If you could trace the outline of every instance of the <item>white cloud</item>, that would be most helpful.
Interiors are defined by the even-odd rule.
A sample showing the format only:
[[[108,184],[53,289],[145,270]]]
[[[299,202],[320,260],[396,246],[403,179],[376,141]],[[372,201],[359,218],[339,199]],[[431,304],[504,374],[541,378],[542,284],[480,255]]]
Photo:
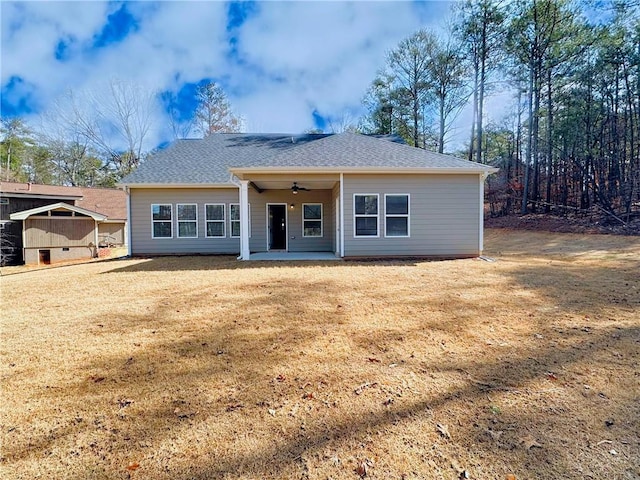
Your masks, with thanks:
[[[292,126],[299,121],[297,131],[313,127],[311,113],[315,108],[323,115],[338,115],[357,106],[376,72],[384,63],[385,53],[420,26],[409,2],[376,2],[368,3],[320,2],[308,3],[268,2],[260,5],[260,14],[247,20],[238,31],[240,58],[251,66],[247,73],[256,77],[245,98],[236,100],[251,124],[251,118],[260,118],[259,123],[268,131],[283,130],[278,123]],[[287,91],[277,97],[287,97],[288,104],[272,102],[264,93],[276,90]],[[271,117],[272,126],[268,124],[270,117],[260,110],[271,102],[279,107],[279,112]]]
[[[96,49],[89,48],[107,23],[109,15],[119,10],[123,4],[112,2],[51,2],[2,3],[2,85],[15,75],[34,85],[39,108],[45,110],[60,95],[70,88],[77,90],[100,90],[109,78],[121,78],[154,90],[179,89],[185,82],[194,83],[206,78],[222,79],[235,110],[245,118],[248,130],[270,132],[300,132],[313,127],[312,113],[316,109],[321,115],[337,117],[360,108],[361,99],[377,71],[383,66],[386,52],[397,45],[400,40],[422,27],[437,28],[448,5],[444,2],[428,2],[417,5],[413,2],[258,2],[245,21],[232,32],[237,41],[236,54],[232,55],[227,28],[227,2],[132,2],[125,5],[136,20],[136,26],[121,40]],[[63,63],[55,59],[57,43],[71,40],[69,56]],[[162,141],[167,125],[158,125],[152,136],[155,142]]]
[[[67,41],[71,38],[80,43],[90,40],[101,29],[107,14],[107,4],[103,3],[82,4],[78,3],[33,2],[23,3],[3,3],[1,7],[2,19],[2,69],[1,80],[3,85],[12,77],[19,77],[36,86],[37,100],[46,105],[50,96],[66,85],[73,84],[73,77],[83,74],[76,68],[70,69],[58,66],[55,57],[56,48],[61,40]]]

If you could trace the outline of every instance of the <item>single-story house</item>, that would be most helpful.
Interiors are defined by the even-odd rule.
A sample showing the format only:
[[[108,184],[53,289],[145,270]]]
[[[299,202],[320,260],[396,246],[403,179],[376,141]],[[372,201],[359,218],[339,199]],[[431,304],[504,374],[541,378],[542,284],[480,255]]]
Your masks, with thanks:
[[[291,135],[271,134],[213,134],[203,139],[183,139],[156,153],[120,182],[127,193],[130,255],[237,254],[245,261],[255,252],[330,252],[339,257],[471,257],[480,255],[483,249],[483,193],[485,177],[497,169],[446,155],[433,153],[398,142],[396,137],[344,133]]]
[[[0,182],[0,223],[2,260],[2,264],[38,264],[90,258],[97,256],[100,247],[111,246],[124,246],[128,237],[126,214],[126,196],[123,190],[117,189],[73,187],[11,182]]]

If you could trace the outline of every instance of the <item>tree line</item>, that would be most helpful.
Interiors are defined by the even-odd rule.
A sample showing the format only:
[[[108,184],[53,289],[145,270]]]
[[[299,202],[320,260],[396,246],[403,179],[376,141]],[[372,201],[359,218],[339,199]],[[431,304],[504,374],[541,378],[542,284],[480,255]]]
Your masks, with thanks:
[[[623,221],[640,209],[640,2],[636,0],[611,0],[603,3],[586,0],[464,0],[454,5],[448,26],[439,32],[422,29],[392,48],[362,101],[366,114],[354,123],[349,118],[330,122],[330,130],[399,135],[412,145],[500,167],[499,173],[488,178],[487,195],[492,214],[526,213],[560,207],[578,210],[599,209]],[[112,81],[106,97],[89,92],[69,92],[48,114],[47,128],[37,130],[18,119],[3,119],[0,164],[2,178],[72,185],[112,185],[142,162],[148,153],[143,148],[158,109],[156,95],[126,82]],[[198,109],[184,120],[177,97],[165,96],[163,112],[174,138],[242,130],[242,124],[219,85],[206,83],[196,91]],[[487,123],[487,100],[496,95],[510,99],[510,114]],[[463,150],[450,139],[460,137],[460,128],[469,128]],[[465,108],[471,111],[466,123],[459,117]]]
[[[398,134],[414,146],[444,152],[449,131],[463,108],[470,105],[472,111],[467,148],[459,154],[477,162],[500,166],[500,172],[488,179],[488,198],[493,214],[524,213],[562,207],[584,210],[596,207],[621,221],[640,209],[640,2],[616,0],[605,4],[564,0],[519,0],[512,2],[493,0],[466,0],[455,7],[451,23],[441,36],[423,29],[404,40],[387,55],[386,64],[373,81],[364,102],[369,112],[360,124],[362,131],[381,134]],[[512,114],[486,125],[486,99],[496,93],[512,92]],[[590,21],[596,15],[605,15],[608,19],[604,24]]]
[[[235,114],[222,88],[217,83],[206,83],[197,88],[193,100],[197,106],[192,115],[182,119],[175,98],[164,98],[167,108],[162,112],[158,111],[157,94],[131,82],[112,79],[103,91],[69,91],[57,100],[51,108],[43,114],[38,125],[27,124],[22,118],[1,118],[0,123],[2,138],[0,145],[0,176],[1,180],[88,187],[113,187],[116,182],[136,168],[154,150],[147,147],[151,131],[158,126],[158,118],[164,118],[174,138],[183,138],[194,135],[204,136],[218,132],[239,132],[242,127],[242,118]]]

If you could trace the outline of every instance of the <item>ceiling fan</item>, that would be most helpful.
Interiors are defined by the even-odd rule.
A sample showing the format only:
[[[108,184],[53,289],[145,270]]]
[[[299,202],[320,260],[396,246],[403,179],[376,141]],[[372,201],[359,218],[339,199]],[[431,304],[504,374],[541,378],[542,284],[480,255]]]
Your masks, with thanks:
[[[297,182],[293,182],[293,184],[291,188],[292,192],[294,195],[298,194],[299,191],[309,191],[309,189],[303,187],[299,187],[297,184]]]

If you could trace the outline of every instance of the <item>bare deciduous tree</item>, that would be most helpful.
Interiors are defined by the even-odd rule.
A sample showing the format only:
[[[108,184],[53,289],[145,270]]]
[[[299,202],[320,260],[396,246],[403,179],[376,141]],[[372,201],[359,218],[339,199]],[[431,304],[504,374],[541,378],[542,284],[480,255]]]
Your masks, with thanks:
[[[62,98],[58,100],[48,115],[64,128],[67,138],[83,137],[102,156],[106,166],[116,178],[120,178],[135,169],[141,160],[147,148],[148,135],[155,121],[156,96],[153,92],[133,83],[112,78],[104,90],[87,90],[76,92],[71,90]]]

